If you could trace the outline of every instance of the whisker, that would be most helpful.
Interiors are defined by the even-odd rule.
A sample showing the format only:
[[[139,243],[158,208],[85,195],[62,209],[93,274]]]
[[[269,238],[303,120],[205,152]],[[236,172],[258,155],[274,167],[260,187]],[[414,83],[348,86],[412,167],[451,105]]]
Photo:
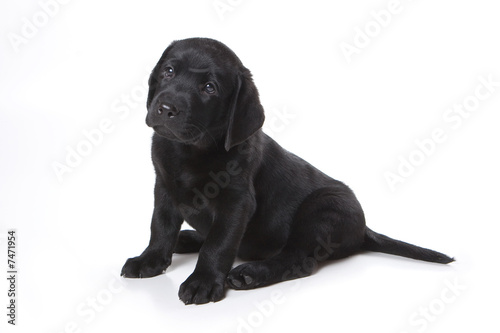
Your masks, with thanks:
[[[200,133],[204,133],[208,135],[213,141],[217,148],[218,150],[218,146],[217,141],[215,138],[208,130],[204,125],[198,122],[196,122],[198,125],[204,129],[204,131],[197,126],[193,123],[190,124],[197,129]],[[195,122],[195,120],[192,121]]]

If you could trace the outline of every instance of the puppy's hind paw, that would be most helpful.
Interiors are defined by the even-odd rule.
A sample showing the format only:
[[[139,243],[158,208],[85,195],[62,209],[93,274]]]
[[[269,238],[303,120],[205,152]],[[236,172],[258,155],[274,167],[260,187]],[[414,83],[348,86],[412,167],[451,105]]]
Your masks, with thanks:
[[[252,289],[266,285],[266,280],[267,272],[266,274],[267,269],[259,264],[249,263],[240,265],[232,269],[227,276],[226,281],[230,288],[240,290]]]
[[[252,285],[253,281],[252,277],[248,275],[241,275],[239,276],[228,276],[227,279],[228,284],[234,289],[248,289],[248,286]]]

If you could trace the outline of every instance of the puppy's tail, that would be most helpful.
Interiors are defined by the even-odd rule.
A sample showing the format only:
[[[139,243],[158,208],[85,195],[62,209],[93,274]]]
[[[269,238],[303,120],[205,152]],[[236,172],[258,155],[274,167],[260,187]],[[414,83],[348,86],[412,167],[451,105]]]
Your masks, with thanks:
[[[361,249],[370,251],[379,252],[396,255],[424,261],[446,264],[453,262],[455,260],[442,253],[400,241],[375,232],[368,228],[366,228],[364,242]]]

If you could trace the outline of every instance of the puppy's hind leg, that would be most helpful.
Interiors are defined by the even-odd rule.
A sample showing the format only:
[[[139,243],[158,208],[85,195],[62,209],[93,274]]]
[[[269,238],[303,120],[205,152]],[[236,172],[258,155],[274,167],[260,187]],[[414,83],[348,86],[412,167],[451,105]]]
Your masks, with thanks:
[[[174,253],[195,253],[199,251],[205,239],[200,233],[194,230],[182,230],[179,234],[174,250]]]
[[[316,264],[313,258],[307,257],[304,252],[297,251],[294,253],[287,251],[282,251],[277,255],[269,259],[242,264],[232,269],[229,273],[226,280],[230,288],[241,290],[262,287],[283,281],[307,276],[311,275]]]
[[[265,260],[246,263],[233,268],[228,274],[227,283],[232,289],[251,289],[265,286],[284,281],[303,277],[311,275],[316,268],[318,263],[330,259],[338,259],[346,257],[358,251],[364,239],[365,222],[361,207],[352,193],[345,185],[320,189],[310,194],[299,208],[292,224],[291,232],[286,245],[278,254]]]

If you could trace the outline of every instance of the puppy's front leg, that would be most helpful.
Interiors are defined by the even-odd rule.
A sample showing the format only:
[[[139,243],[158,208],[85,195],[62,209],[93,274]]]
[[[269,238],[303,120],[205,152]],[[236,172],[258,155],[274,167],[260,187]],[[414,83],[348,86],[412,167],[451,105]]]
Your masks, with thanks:
[[[224,286],[226,277],[235,259],[239,246],[241,240],[247,224],[255,209],[255,200],[250,195],[232,194],[225,196],[225,198],[216,209],[216,216],[211,228],[203,245],[200,250],[198,261],[194,271],[180,287],[179,294],[180,300],[187,304],[202,304],[210,302],[216,302],[220,300],[224,297]]]
[[[128,278],[143,278],[152,277],[163,273],[170,264],[173,251],[183,219],[177,210],[172,204],[172,202],[161,180],[157,176],[154,194],[155,198],[154,209],[151,225],[151,235],[149,245],[140,256],[128,259],[122,269],[121,275]]]

